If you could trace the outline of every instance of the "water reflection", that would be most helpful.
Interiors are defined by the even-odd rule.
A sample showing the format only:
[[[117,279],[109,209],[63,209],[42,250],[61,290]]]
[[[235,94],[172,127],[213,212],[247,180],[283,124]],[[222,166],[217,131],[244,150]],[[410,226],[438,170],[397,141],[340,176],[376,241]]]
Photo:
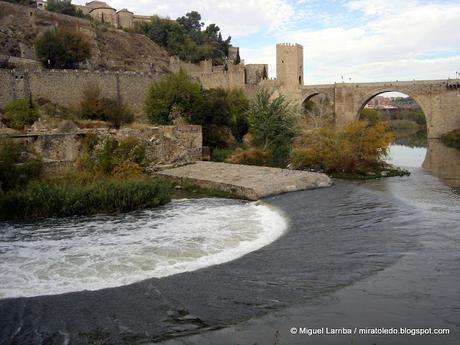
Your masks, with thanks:
[[[417,168],[421,167],[425,159],[427,150],[426,148],[411,147],[403,145],[391,145],[389,153],[388,162],[396,166],[406,168]]]
[[[447,185],[458,190],[460,187],[460,151],[445,146],[440,140],[432,139],[428,140],[428,144],[426,156],[422,166],[425,171],[439,178]]]

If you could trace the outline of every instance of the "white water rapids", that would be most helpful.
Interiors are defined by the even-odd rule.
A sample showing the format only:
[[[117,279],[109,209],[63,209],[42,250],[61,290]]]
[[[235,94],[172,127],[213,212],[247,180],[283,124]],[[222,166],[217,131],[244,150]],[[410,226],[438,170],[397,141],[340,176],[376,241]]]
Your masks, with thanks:
[[[154,277],[162,277],[182,272],[194,270],[230,261],[268,245],[282,235],[287,227],[287,220],[273,207],[262,204],[223,199],[176,200],[166,206],[156,209],[140,211],[113,216],[101,216],[59,219],[30,223],[0,223],[0,298],[45,295],[121,286]]]

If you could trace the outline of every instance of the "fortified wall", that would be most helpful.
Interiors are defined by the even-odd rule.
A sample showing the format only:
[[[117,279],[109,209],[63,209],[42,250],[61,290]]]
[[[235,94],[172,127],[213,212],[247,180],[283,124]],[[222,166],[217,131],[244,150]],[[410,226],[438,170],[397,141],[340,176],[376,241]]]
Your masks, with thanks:
[[[224,66],[213,66],[212,61],[208,60],[203,61],[198,64],[194,64],[181,61],[176,57],[171,57],[170,62],[170,70],[175,73],[181,70],[185,72],[200,82],[205,89],[216,88],[232,89],[233,88],[240,88],[244,89],[246,86],[257,85],[263,81],[268,79],[268,64],[251,64],[245,65],[244,60],[236,65],[234,62],[235,55],[229,57],[229,63]]]
[[[5,106],[9,102],[18,98],[27,98],[31,96],[35,99],[44,98],[56,104],[72,107],[79,104],[83,92],[91,83],[99,86],[102,92],[102,96],[111,98],[120,99],[127,103],[136,112],[142,111],[145,97],[152,82],[159,79],[163,75],[156,73],[76,70],[54,70],[36,69],[36,65],[27,65],[34,70],[0,69],[0,108]],[[216,88],[232,89],[237,88],[247,89],[249,93],[267,78],[267,65],[246,65],[242,63],[237,65],[231,64],[227,66],[213,66],[211,61],[204,61],[199,64],[185,63],[172,56],[170,64],[170,68],[172,72],[184,71],[192,77],[200,82],[205,89]]]
[[[44,70],[29,72],[28,71],[20,72],[13,70],[0,69],[0,108],[10,101],[19,98],[27,98],[31,95],[34,99],[43,98],[57,104],[70,107],[78,106],[83,92],[91,84],[99,86],[102,92],[102,96],[112,98],[123,100],[135,111],[142,111],[145,96],[148,89],[152,82],[160,77],[159,75],[146,73],[132,72],[90,71],[78,70]]]

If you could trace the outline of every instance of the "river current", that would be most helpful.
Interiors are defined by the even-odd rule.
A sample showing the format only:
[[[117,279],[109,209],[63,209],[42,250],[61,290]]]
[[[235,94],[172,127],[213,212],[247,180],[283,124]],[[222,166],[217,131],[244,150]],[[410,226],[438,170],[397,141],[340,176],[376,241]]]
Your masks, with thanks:
[[[23,277],[2,280],[5,296],[29,296],[103,287],[97,277],[103,273],[111,289],[27,298],[0,299],[0,337],[5,343],[64,344],[90,344],[82,334],[90,333],[93,340],[102,330],[108,342],[141,344],[150,341],[168,344],[328,344],[376,344],[457,345],[460,339],[460,153],[431,140],[427,149],[391,148],[391,161],[410,170],[411,176],[359,182],[337,180],[332,188],[286,194],[268,198],[261,204],[222,200],[178,201],[170,208],[126,214],[121,217],[96,217],[73,221],[72,231],[59,221],[50,221],[40,224],[9,224],[2,243],[2,255],[10,251],[9,261],[19,260],[21,250],[34,252],[37,262],[26,256],[30,263],[22,268],[27,274]],[[372,336],[328,335],[311,337],[290,332],[293,327],[320,328],[447,328],[450,333],[442,336]],[[86,271],[74,264],[67,266],[68,245],[53,246],[51,241],[79,243],[79,247],[94,249],[75,249],[93,273],[85,276]],[[136,267],[145,245],[152,254],[150,264]],[[145,229],[163,229],[164,243],[145,235]],[[126,218],[134,225],[131,233],[115,228]],[[19,274],[2,261],[2,270],[12,277]],[[92,262],[109,264],[110,272]],[[66,276],[64,267],[72,268],[73,275]],[[71,281],[72,287],[57,281]],[[62,230],[58,237],[51,229]],[[85,229],[91,223],[94,230]],[[37,229],[28,234],[31,226]],[[167,252],[160,251],[164,244]]]
[[[124,285],[150,278],[167,276],[229,261],[258,249],[276,240],[287,228],[286,219],[275,209],[267,205],[222,199],[200,199],[196,200],[177,200],[161,208],[134,212],[113,216],[96,216],[84,218],[52,219],[40,222],[3,224],[0,233],[0,298],[57,294],[74,291],[93,290]]]

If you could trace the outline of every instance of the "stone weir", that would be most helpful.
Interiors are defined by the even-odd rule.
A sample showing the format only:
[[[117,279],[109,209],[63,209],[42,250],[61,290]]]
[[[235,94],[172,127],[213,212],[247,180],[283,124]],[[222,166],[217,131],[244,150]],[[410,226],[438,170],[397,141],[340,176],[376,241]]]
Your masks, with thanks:
[[[234,164],[201,161],[192,164],[171,169],[162,170],[156,175],[170,179],[178,183],[192,183],[204,188],[212,188],[233,194],[244,199],[253,200],[257,200],[264,197],[283,193],[317,188],[328,187],[332,185],[331,179],[325,174],[294,170]]]

